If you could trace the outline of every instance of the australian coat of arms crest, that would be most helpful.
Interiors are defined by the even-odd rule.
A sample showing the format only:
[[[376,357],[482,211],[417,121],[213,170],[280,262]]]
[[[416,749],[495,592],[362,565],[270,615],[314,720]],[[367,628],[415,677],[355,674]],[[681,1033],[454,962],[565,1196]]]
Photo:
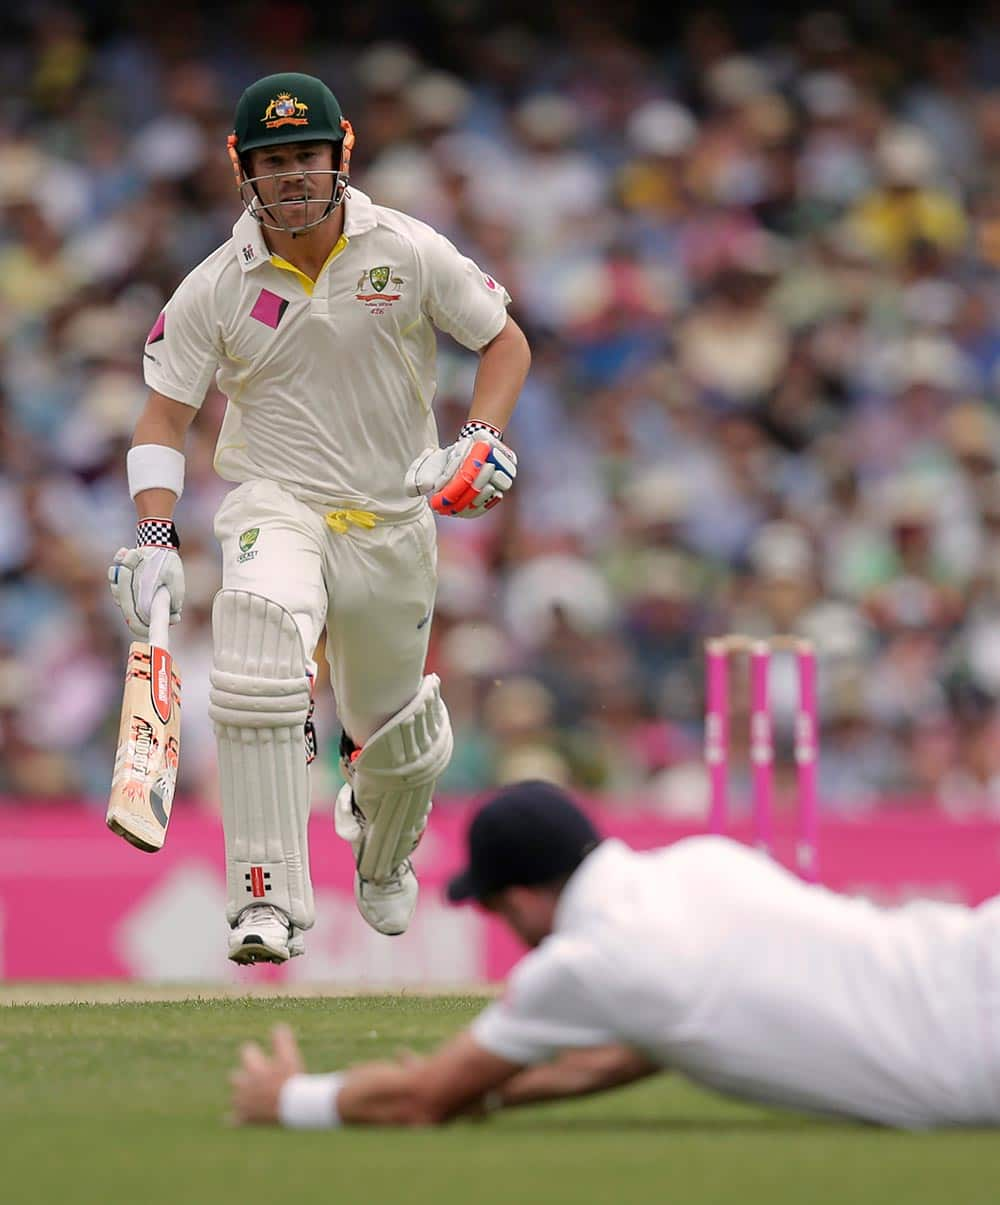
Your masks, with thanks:
[[[269,129],[277,128],[284,125],[307,125],[309,121],[308,116],[308,106],[286,91],[271,99],[260,121]]]

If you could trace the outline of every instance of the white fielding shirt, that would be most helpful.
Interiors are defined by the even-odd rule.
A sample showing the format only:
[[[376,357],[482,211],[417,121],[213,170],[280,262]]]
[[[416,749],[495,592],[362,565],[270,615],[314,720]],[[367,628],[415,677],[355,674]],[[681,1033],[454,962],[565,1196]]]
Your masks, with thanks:
[[[186,276],[151,330],[144,351],[144,377],[149,388],[198,409],[213,378],[228,401],[216,448],[215,469],[225,479],[238,482],[259,478],[275,481],[309,504],[369,509],[390,520],[410,517],[427,503],[405,496],[402,483],[412,459],[438,442],[432,407],[435,391],[436,327],[470,350],[480,350],[503,329],[510,299],[505,289],[424,222],[372,203],[366,195],[352,187],[345,198],[344,233],[315,282],[273,261],[258,223],[247,213],[237,221],[230,239]]]
[[[998,1056],[1000,899],[975,908],[919,901],[893,911],[806,884],[759,853],[720,837],[694,837],[653,852],[637,853],[615,840],[601,844],[574,874],[559,901],[553,934],[515,968],[504,997],[473,1022],[473,1037],[484,1049],[518,1064],[535,1064],[570,1048],[624,1041],[653,1061],[712,1088],[755,1101],[909,1128],[1000,1122],[1000,1060]]]

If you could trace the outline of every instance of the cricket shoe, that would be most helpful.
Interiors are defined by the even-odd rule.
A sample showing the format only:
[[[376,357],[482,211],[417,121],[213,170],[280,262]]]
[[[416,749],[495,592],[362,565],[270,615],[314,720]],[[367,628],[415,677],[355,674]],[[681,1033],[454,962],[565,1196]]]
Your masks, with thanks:
[[[385,935],[400,935],[406,931],[415,911],[419,890],[419,884],[410,859],[406,857],[394,870],[391,876],[377,882],[363,877],[356,869],[354,889],[356,904],[361,915],[372,928]],[[357,860],[363,843],[366,819],[355,802],[350,784],[345,784],[338,794],[335,807],[335,825],[338,835],[351,843]]]
[[[378,883],[364,878],[356,870],[354,891],[358,910],[371,927],[384,935],[400,935],[406,931],[415,911],[419,890],[419,884],[411,862],[408,857],[398,866],[390,877]]]
[[[240,964],[251,964],[261,962],[284,963],[291,957],[304,952],[304,943],[300,932],[292,926],[283,912],[271,905],[252,905],[242,910],[231,930],[229,941],[229,959]]]

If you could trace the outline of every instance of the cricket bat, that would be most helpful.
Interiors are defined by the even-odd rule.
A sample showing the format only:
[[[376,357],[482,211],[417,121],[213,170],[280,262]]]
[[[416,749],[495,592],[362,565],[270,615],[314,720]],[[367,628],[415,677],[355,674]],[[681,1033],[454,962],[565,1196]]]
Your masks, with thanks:
[[[161,586],[154,596],[151,606],[149,643],[132,642],[129,648],[118,740],[106,822],[109,828],[134,846],[148,852],[157,852],[164,844],[173,800],[178,764],[180,728],[180,678],[167,647],[169,619],[169,591]]]

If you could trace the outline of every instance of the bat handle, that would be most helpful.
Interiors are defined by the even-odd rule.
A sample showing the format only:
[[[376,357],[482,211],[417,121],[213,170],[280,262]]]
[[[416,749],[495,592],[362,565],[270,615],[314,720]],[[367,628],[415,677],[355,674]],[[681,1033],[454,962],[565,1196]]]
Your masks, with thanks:
[[[167,641],[170,611],[170,598],[169,591],[164,585],[156,590],[151,605],[149,632],[149,644],[166,649],[169,645]]]

